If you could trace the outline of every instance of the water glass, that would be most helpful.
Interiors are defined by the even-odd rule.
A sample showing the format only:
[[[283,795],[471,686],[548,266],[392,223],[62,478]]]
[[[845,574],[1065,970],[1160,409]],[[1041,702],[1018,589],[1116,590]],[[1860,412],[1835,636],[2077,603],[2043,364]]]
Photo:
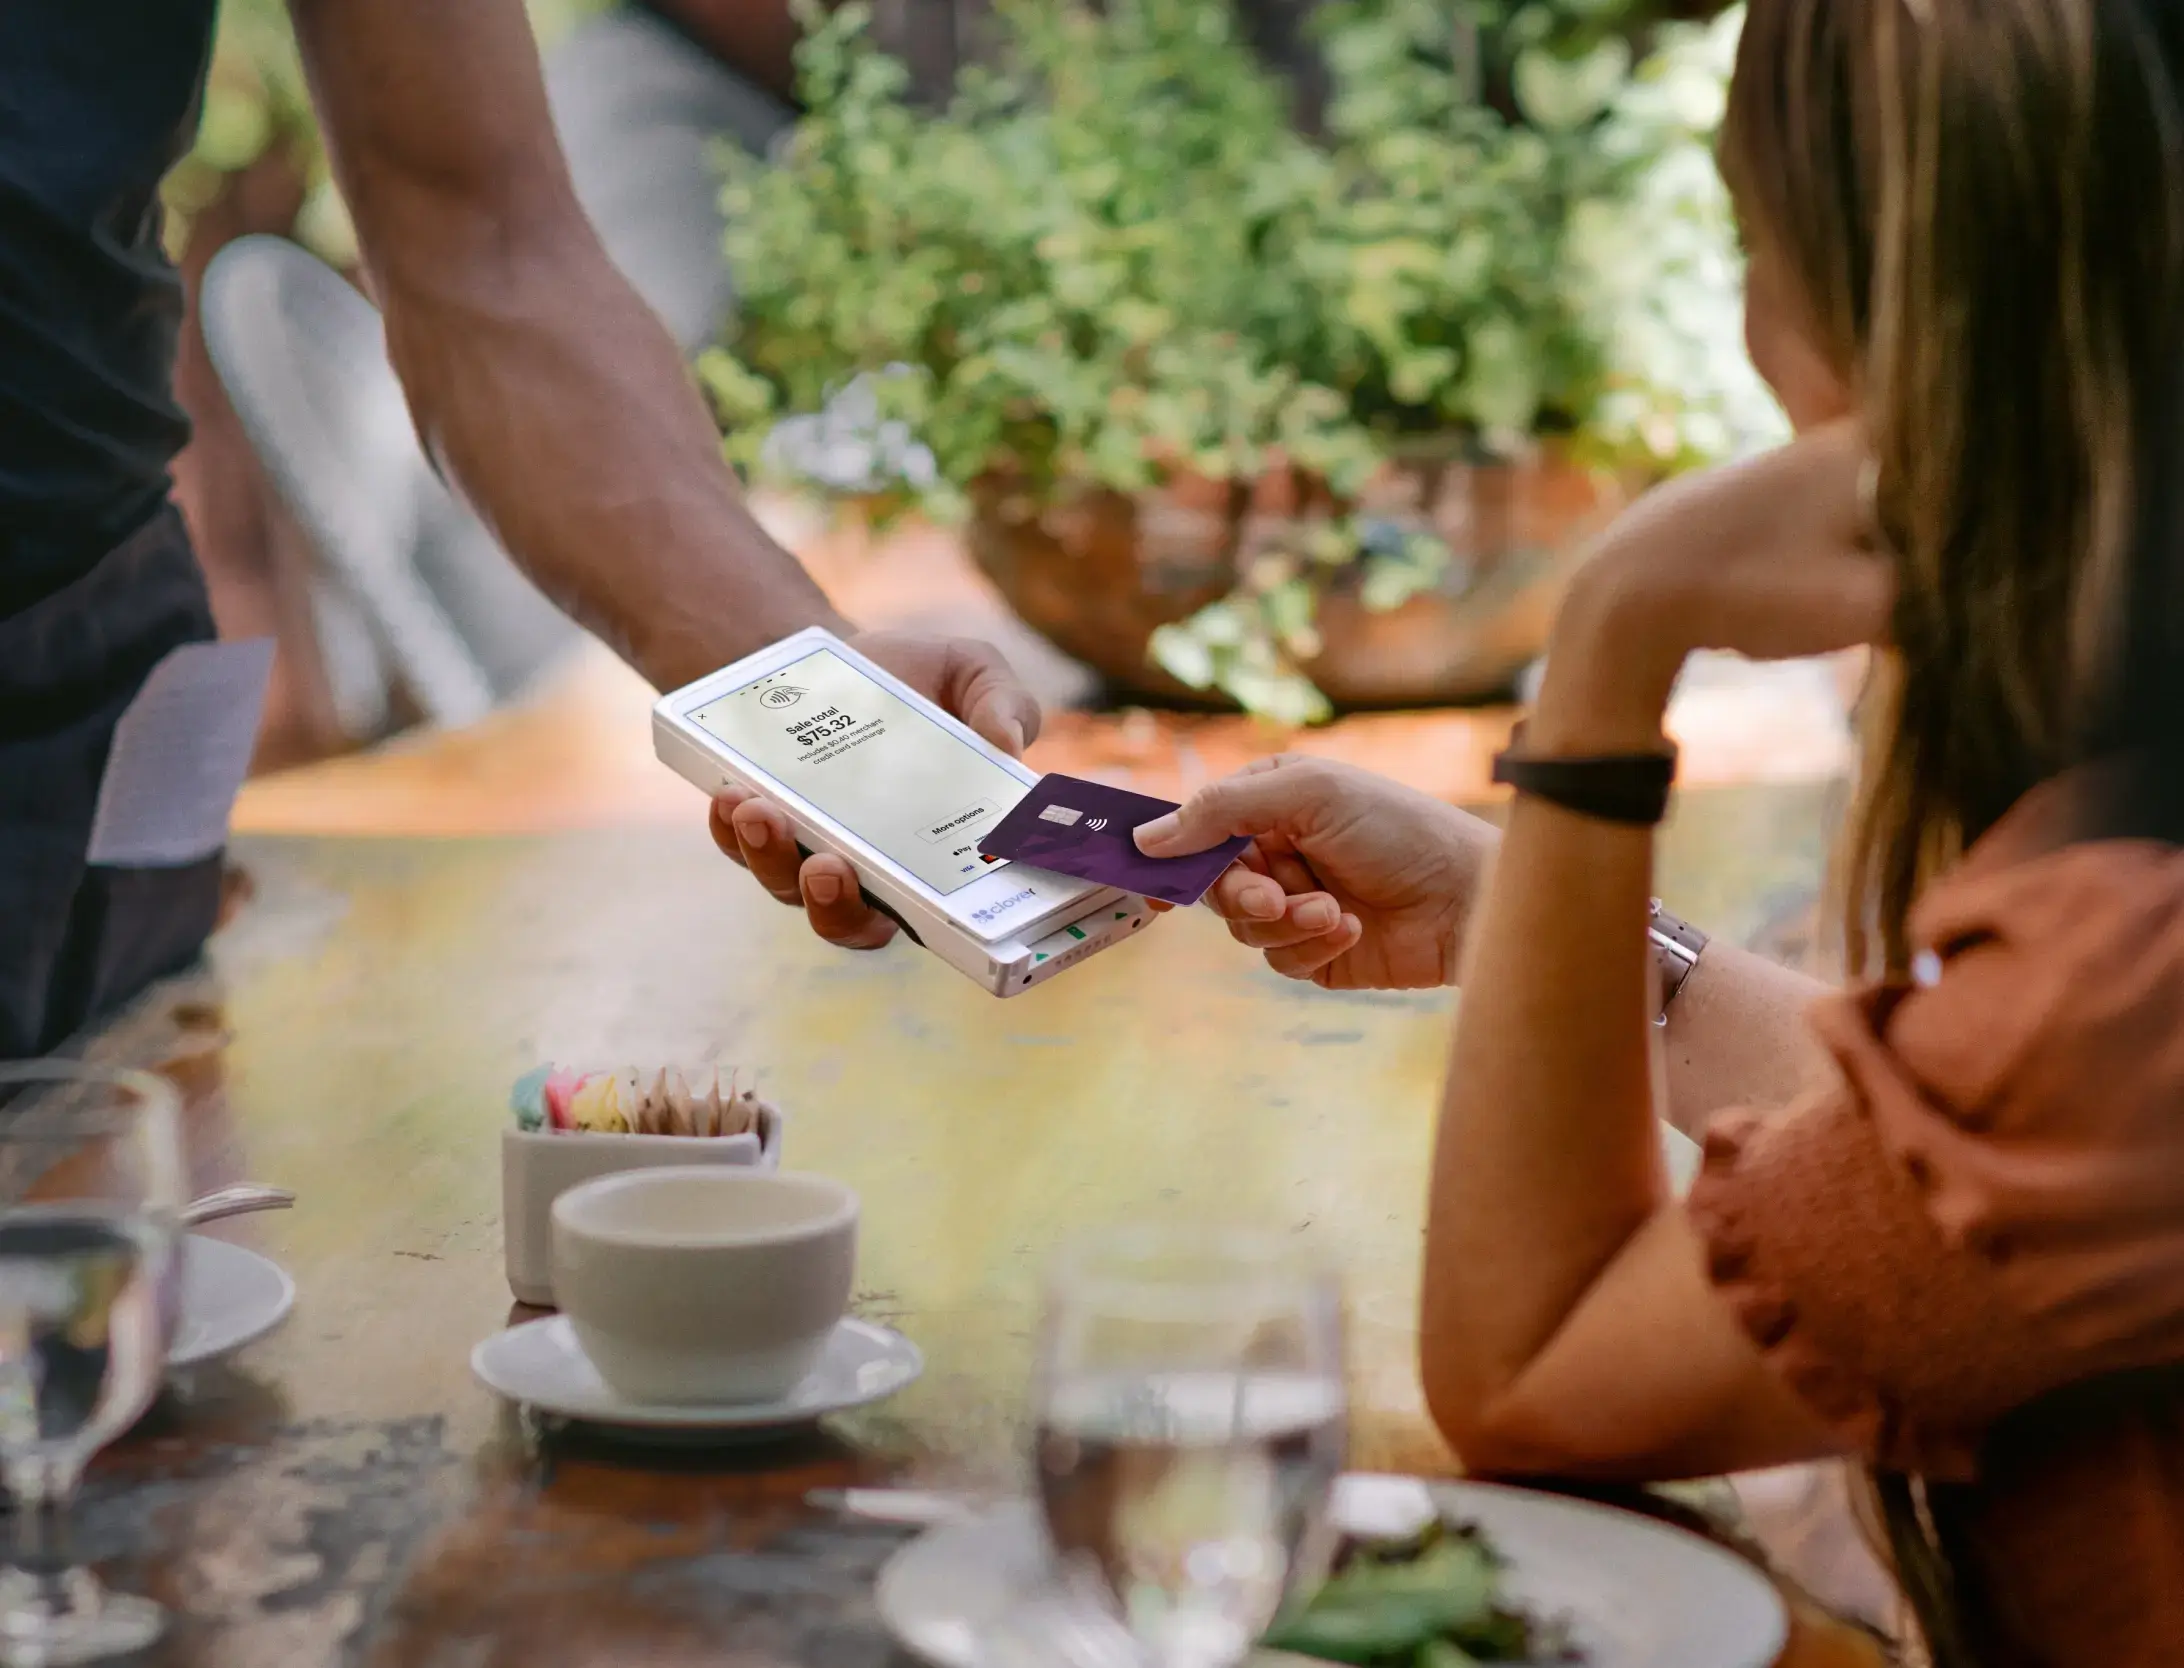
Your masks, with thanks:
[[[1036,1390],[1036,1481],[1058,1568],[1053,1602],[1093,1595],[1150,1668],[1230,1668],[1242,1661],[1295,1585],[1317,1578],[1333,1548],[1326,1514],[1347,1445],[1341,1298],[1336,1273],[1290,1237],[1149,1228],[1105,1233],[1071,1248],[1057,1262],[1047,1288]]]
[[[157,1076],[63,1061],[0,1062],[0,1471],[12,1500],[13,1547],[0,1579],[0,1665],[22,1668],[89,1662],[142,1649],[161,1633],[163,1612],[146,1599],[109,1593],[72,1554],[67,1533],[72,1501],[91,1457],[135,1423],[158,1393],[164,1370],[163,1294],[176,1264],[186,1192],[175,1092]]]

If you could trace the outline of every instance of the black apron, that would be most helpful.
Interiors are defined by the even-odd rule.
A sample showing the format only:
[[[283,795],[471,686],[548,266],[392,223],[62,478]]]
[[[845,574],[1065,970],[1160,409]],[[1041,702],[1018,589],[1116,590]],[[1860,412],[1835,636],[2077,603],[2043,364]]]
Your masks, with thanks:
[[[156,664],[177,647],[213,636],[205,589],[179,516],[168,504],[168,465],[189,434],[171,379],[184,308],[181,281],[162,251],[158,182],[192,141],[210,55],[216,0],[0,0],[0,1059],[41,1052],[195,953],[216,917],[220,879],[217,855],[155,868],[89,864],[86,854],[116,724]]]
[[[176,647],[212,638],[213,624],[204,584],[178,512],[168,506],[75,582],[0,622],[0,1060],[45,1053],[86,1023],[194,958],[217,919],[223,867],[218,853],[178,866],[112,867],[87,862],[91,829],[116,725],[154,666]]]

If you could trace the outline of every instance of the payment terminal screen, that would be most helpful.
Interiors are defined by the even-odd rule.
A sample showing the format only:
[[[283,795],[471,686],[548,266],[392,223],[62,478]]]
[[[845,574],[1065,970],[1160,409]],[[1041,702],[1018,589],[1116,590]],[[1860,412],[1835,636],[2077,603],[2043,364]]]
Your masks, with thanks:
[[[948,895],[999,864],[978,852],[978,841],[1029,789],[1017,777],[827,648],[818,651],[689,712],[690,719],[903,867],[935,892]]]

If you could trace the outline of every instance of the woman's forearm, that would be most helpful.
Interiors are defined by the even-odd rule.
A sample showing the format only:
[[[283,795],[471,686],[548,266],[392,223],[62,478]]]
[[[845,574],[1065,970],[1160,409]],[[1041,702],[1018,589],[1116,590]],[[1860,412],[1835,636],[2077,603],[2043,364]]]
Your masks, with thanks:
[[[1664,1048],[1668,1104],[1664,1116],[1675,1127],[1696,1140],[1713,1114],[1730,1107],[1769,1107],[1789,1104],[1827,1069],[1826,1059],[1803,1020],[1808,1006],[1828,987],[1764,957],[1718,941],[1709,944],[1670,1005],[1660,1039]]]
[[[1668,1197],[1652,1113],[1648,924],[1653,832],[1579,816],[1542,801],[1521,798],[1513,807],[1485,904],[1474,924],[1431,1175],[1421,1321],[1421,1371],[1428,1403],[1443,1431],[1461,1448],[1628,1240]]]
[[[1670,1197],[1655,1122],[1655,980],[1648,938],[1655,837],[1653,828],[1592,817],[1522,793],[1514,803],[1468,958],[1431,1174],[1421,1320],[1422,1385],[1438,1425],[1460,1447],[1491,1427],[1499,1403],[1610,1265]],[[1639,658],[1632,670],[1592,636],[1578,587],[1558,619],[1549,675],[1522,744],[1528,754],[1572,759],[1656,753],[1676,667]]]
[[[1579,1450],[1670,1465],[1721,1408],[1764,1409],[1768,1439],[1744,1445],[1753,1454],[1805,1453],[1821,1443],[1711,1292],[1697,1238],[1669,1200],[1653,1114],[1669,1093],[1651,1067],[1671,1039],[1656,1025],[1647,933],[1654,830],[1584,814],[1520,793],[1471,947],[1431,1175],[1420,1343],[1423,1389],[1444,1435],[1489,1463],[1548,1463]],[[1803,657],[1877,639],[1887,624],[1892,574],[1866,547],[1855,487],[1863,442],[1847,421],[1759,458],[1670,483],[1622,517],[1572,585],[1556,623],[1545,684],[1521,745],[1527,755],[1575,762],[1659,754],[1668,697],[1692,650],[1723,647],[1765,658]],[[1809,1070],[1784,1021],[1801,1005],[1798,987],[1719,954],[1684,986],[1671,1026],[1688,1122],[1746,1090],[1740,1079]],[[1676,1304],[1690,1331],[1674,1344],[1681,1412],[1641,1443],[1585,1444],[1552,1430],[1619,1383]],[[1557,1394],[1539,1387],[1554,1361],[1562,1366]],[[1779,1027],[1782,1047],[1754,1046],[1760,1034]]]
[[[1822,984],[1733,945],[1710,943],[1670,1006],[1665,1028],[1645,1025],[1653,1000],[1644,935],[1652,867],[1652,834],[1591,821],[1534,801],[1514,805],[1486,899],[1474,918],[1435,1164],[1428,1233],[1424,1340],[1428,1390],[1444,1428],[1459,1432],[1539,1350],[1606,1263],[1663,1199],[1650,1110],[1693,1137],[1724,1107],[1787,1105],[1826,1068],[1802,1016]],[[1648,1048],[1653,1037],[1662,1045],[1667,1107],[1653,1106]]]
[[[1663,1116],[1681,1132],[1696,1138],[1712,1115],[1726,1108],[1778,1106],[1795,1098],[1824,1068],[1824,1059],[1803,1021],[1807,1006],[1828,987],[1757,954],[1716,939],[1710,943],[1669,1007],[1663,1035],[1668,1103]],[[1465,819],[1459,828],[1469,846],[1467,873],[1487,868],[1500,836],[1477,819]],[[1478,934],[1475,907],[1471,936]]]

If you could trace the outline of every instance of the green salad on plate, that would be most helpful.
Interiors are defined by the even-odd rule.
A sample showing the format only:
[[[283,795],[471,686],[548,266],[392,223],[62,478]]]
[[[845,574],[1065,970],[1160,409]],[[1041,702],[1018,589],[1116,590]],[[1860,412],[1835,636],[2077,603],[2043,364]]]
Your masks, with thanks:
[[[1478,1525],[1436,1517],[1415,1533],[1398,1539],[1346,1539],[1328,1579],[1307,1602],[1282,1620],[1264,1642],[1270,1649],[1365,1668],[1463,1668],[1482,1663],[1581,1663],[1564,1621],[1532,1615],[1512,1600],[1505,1587],[1503,1558]]]

